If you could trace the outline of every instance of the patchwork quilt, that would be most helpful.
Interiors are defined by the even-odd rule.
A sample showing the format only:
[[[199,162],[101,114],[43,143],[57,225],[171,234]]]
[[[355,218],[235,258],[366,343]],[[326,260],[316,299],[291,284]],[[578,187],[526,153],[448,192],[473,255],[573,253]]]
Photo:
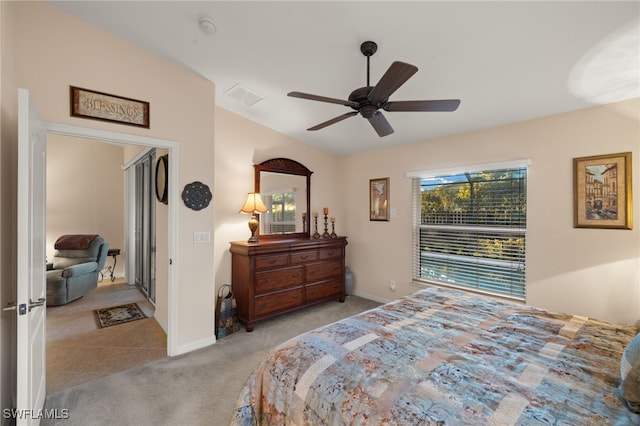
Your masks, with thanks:
[[[428,288],[374,309],[298,336],[277,347],[251,375],[237,402],[231,425],[603,425],[621,425],[640,424],[640,416],[630,411],[620,396],[620,361],[624,349],[638,331],[635,327],[619,325],[582,317],[554,313],[524,305],[449,289]]]

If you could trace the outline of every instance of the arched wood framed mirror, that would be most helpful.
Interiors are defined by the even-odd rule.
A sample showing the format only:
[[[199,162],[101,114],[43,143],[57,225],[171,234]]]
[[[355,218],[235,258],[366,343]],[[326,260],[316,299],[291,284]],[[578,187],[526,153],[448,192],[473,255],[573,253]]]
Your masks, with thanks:
[[[268,212],[260,215],[258,219],[260,223],[258,230],[261,239],[273,240],[277,239],[310,238],[310,177],[313,172],[299,162],[285,158],[274,158],[255,165],[255,192],[260,193],[263,202],[268,207]]]

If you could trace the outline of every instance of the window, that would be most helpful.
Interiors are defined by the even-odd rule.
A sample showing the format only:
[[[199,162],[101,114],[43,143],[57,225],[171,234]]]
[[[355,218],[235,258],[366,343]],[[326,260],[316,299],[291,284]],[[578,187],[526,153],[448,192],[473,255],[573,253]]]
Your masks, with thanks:
[[[263,200],[269,211],[261,215],[261,221],[263,228],[268,230],[267,234],[279,234],[295,232],[296,193],[294,189],[287,189],[269,193],[263,193]]]
[[[525,299],[526,182],[527,170],[524,165],[503,168],[490,168],[422,177],[414,175],[415,213],[416,211],[413,280],[418,281],[438,283],[495,294],[521,300]]]

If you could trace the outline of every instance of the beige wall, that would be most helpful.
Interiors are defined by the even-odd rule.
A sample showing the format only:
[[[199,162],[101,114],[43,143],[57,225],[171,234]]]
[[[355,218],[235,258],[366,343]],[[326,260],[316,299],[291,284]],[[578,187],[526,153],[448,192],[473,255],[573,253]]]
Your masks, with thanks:
[[[50,134],[47,139],[47,219],[46,246],[48,259],[52,259],[54,251],[54,243],[61,234],[100,234],[110,244],[110,248],[120,248],[121,252],[116,269],[116,276],[124,276],[124,234],[125,202],[123,160],[124,147],[101,142]],[[112,259],[108,258],[107,265],[111,265]]]
[[[348,236],[347,261],[355,276],[356,294],[382,301],[389,300],[416,290],[411,283],[411,182],[406,173],[412,171],[521,159],[532,160],[528,179],[527,302],[537,306],[624,323],[633,323],[640,319],[640,251],[637,208],[634,214],[635,230],[573,229],[572,158],[597,154],[632,151],[635,171],[638,169],[639,99],[623,103],[593,108],[486,130],[344,157],[336,157],[282,136],[218,107],[216,118],[215,256],[216,286],[231,281],[228,241],[248,239],[247,216],[238,213],[244,194],[253,188],[253,169],[251,165],[272,157],[285,156],[301,162],[314,171],[312,178],[312,211],[328,206],[337,219],[337,233]],[[390,222],[369,222],[367,209],[369,178],[391,177],[391,206],[397,214]],[[396,293],[388,288],[389,279],[398,282]],[[633,198],[637,200],[639,184],[635,181]]]
[[[338,157],[308,145],[299,142],[221,108],[216,108],[215,184],[214,199],[215,221],[215,250],[214,265],[216,286],[231,282],[231,257],[229,251],[229,241],[248,240],[250,233],[247,223],[250,216],[238,212],[248,193],[254,190],[254,165],[271,158],[282,157],[290,158],[303,164],[313,172],[311,179],[311,210],[321,211],[322,207],[328,207],[332,216],[336,217],[336,232],[343,236],[346,231],[346,209],[339,189],[342,185]]]
[[[355,274],[355,292],[381,300],[387,300],[416,290],[411,284],[411,183],[406,172],[521,159],[531,159],[528,177],[527,258],[527,302],[536,306],[623,323],[635,323],[640,317],[640,225],[637,201],[635,206],[633,230],[573,229],[572,157],[632,151],[634,175],[633,199],[639,200],[639,181],[640,101],[636,99],[619,104],[593,108],[505,126],[350,156],[341,159],[340,170],[346,175],[341,190],[345,204],[351,213],[347,217],[349,240],[347,263]],[[397,215],[388,222],[369,222],[367,211],[369,178],[390,177],[390,202]],[[397,280],[398,288],[395,293],[389,290],[389,280]]]

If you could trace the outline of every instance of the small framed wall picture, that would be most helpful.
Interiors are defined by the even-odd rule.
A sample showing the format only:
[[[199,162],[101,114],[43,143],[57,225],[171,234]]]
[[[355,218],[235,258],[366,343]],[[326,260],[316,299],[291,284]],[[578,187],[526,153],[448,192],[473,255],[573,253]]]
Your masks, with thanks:
[[[574,158],[573,162],[574,174],[574,228],[593,228],[632,229],[632,177],[631,152],[578,158]]]
[[[370,221],[389,221],[389,177],[383,178],[371,179],[369,185],[369,189],[370,207],[369,211]]]

